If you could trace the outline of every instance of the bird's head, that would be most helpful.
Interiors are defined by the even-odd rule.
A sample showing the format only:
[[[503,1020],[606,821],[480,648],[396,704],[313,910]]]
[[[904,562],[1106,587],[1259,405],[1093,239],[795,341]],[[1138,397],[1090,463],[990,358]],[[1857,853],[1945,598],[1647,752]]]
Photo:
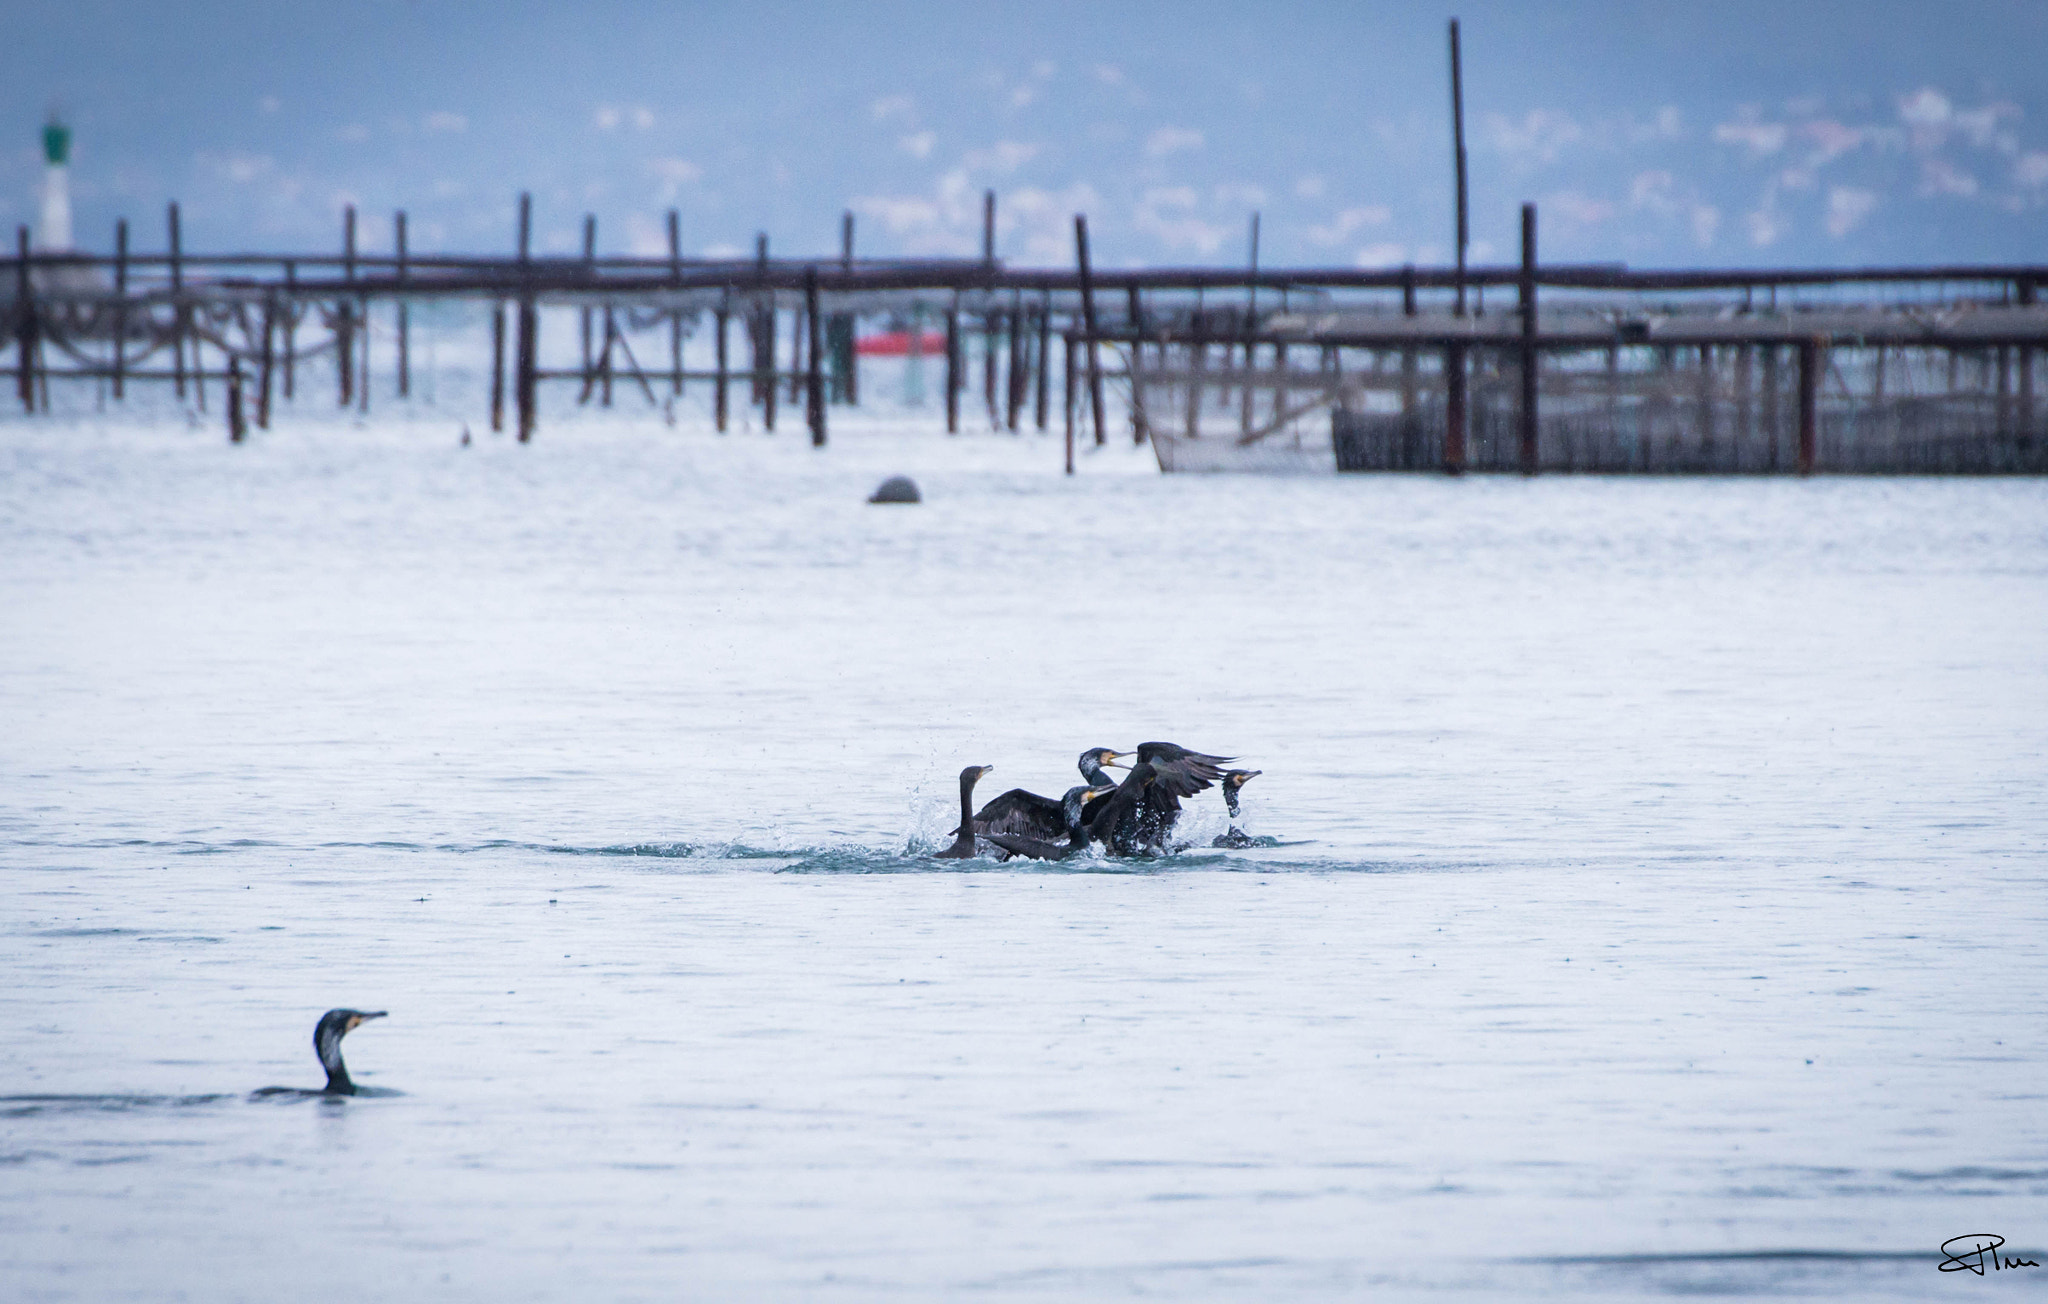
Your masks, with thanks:
[[[343,1008],[329,1010],[321,1018],[316,1026],[314,1042],[321,1063],[331,1071],[339,1063],[341,1038],[367,1021],[386,1017],[386,1011],[362,1011]]]

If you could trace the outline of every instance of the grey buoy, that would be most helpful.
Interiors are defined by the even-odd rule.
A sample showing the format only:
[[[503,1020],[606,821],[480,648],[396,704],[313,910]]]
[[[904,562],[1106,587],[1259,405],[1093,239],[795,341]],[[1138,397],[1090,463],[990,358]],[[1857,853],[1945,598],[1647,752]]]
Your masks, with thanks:
[[[921,503],[921,494],[915,482],[907,476],[893,476],[884,481],[867,501],[871,503]]]

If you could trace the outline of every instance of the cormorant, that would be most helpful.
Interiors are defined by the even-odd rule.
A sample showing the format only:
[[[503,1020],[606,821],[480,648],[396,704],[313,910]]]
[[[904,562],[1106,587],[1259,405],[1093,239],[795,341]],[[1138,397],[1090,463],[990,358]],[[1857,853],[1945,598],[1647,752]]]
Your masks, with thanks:
[[[960,791],[961,813],[954,843],[945,850],[935,853],[935,858],[965,859],[974,857],[976,833],[972,802],[973,789],[979,779],[995,767],[989,766],[967,766],[960,773]]]
[[[349,1076],[341,1053],[340,1042],[345,1035],[368,1020],[386,1017],[385,1011],[359,1011],[351,1009],[331,1009],[323,1015],[316,1026],[313,1041],[317,1056],[328,1076],[324,1089],[270,1087],[255,1091],[254,1098],[281,1095],[316,1096],[344,1096],[365,1094],[376,1089],[358,1089]]]
[[[1136,753],[1138,762],[1111,798],[1099,808],[1088,826],[1091,838],[1104,842],[1120,855],[1162,849],[1180,812],[1180,798],[1194,796],[1223,776],[1221,766],[1234,758],[1197,753],[1168,742],[1141,743]]]
[[[983,838],[1006,834],[1052,843],[1070,832],[1061,801],[1014,787],[985,804],[973,817],[974,833]],[[1104,799],[1116,781],[1104,772],[1104,766],[1115,764],[1125,753],[1098,747],[1082,752],[1076,764],[1090,789],[1100,789]]]
[[[1241,815],[1238,792],[1247,781],[1263,772],[1256,770],[1230,770],[1223,775],[1221,784],[1228,813],[1231,822],[1227,833],[1216,837],[1211,846],[1222,848],[1239,848],[1255,845],[1258,840],[1239,829],[1235,822]]]
[[[1093,795],[1107,796],[1111,789],[1094,789],[1087,785],[1081,785],[1069,789],[1062,798],[1061,807],[1068,836],[1067,842],[1060,843],[1020,834],[998,833],[989,835],[988,840],[1007,852],[1035,859],[1057,861],[1088,848],[1089,840],[1083,818],[1084,805]]]

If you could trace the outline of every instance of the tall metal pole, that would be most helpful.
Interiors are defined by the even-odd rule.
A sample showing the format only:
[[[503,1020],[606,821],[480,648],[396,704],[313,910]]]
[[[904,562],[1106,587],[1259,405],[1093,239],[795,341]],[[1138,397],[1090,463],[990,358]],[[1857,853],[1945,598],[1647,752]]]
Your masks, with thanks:
[[[1466,262],[1469,234],[1467,196],[1467,165],[1463,126],[1460,31],[1458,19],[1450,20],[1449,37],[1454,138],[1454,161],[1456,221],[1455,240],[1455,316],[1462,320],[1466,309]],[[1461,340],[1446,345],[1443,361],[1446,387],[1444,462],[1446,472],[1455,476],[1465,470],[1468,422],[1467,403],[1467,345]]]
[[[1452,107],[1453,112],[1456,221],[1455,239],[1456,285],[1456,314],[1462,317],[1466,310],[1466,283],[1467,249],[1469,242],[1467,162],[1463,123],[1460,29],[1458,19],[1451,19],[1449,26]]]
[[[1099,447],[1106,443],[1106,427],[1102,381],[1097,344],[1097,318],[1095,308],[1086,216],[1077,214],[1075,220],[1078,274],[1084,316],[1086,360],[1096,443]]]
[[[1519,283],[1520,341],[1520,464],[1523,475],[1536,475],[1538,467],[1538,429],[1539,367],[1537,341],[1537,292],[1536,285],[1537,235],[1536,206],[1526,202],[1521,208],[1521,263]]]

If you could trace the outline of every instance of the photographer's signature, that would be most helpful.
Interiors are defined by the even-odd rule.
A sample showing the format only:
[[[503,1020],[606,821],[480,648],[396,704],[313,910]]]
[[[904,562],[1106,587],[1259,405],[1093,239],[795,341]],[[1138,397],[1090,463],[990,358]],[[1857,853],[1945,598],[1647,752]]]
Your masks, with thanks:
[[[2036,1268],[2041,1265],[2037,1261],[2015,1256],[2002,1256],[1996,1252],[2005,1244],[2005,1237],[1989,1234],[1970,1234],[1945,1240],[1939,1248],[1945,1257],[1938,1267],[1941,1272],[1967,1271],[1983,1277],[1988,1268],[1993,1271],[2023,1268]]]

